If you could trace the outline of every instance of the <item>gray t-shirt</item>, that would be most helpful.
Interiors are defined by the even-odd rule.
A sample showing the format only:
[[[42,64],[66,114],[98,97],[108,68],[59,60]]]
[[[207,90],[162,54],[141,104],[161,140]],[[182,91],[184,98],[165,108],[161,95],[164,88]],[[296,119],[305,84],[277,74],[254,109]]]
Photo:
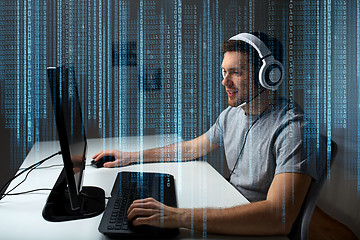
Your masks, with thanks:
[[[256,201],[265,200],[270,186],[275,175],[286,172],[307,174],[316,179],[316,161],[309,152],[304,148],[304,127],[303,112],[296,104],[290,109],[288,100],[284,99],[280,99],[273,109],[267,109],[255,123],[251,128],[252,123],[260,116],[247,116],[242,108],[234,107],[228,107],[221,113],[216,122],[206,133],[207,139],[212,143],[224,147],[228,166],[230,171],[234,170],[229,181],[251,202]],[[239,156],[240,150],[246,140],[242,154]],[[247,138],[244,137],[248,131]]]

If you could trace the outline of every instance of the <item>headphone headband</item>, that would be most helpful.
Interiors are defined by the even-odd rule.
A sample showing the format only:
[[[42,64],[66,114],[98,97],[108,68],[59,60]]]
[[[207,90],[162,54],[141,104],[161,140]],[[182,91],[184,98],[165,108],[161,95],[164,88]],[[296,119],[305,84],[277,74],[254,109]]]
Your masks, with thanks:
[[[257,37],[251,34],[247,33],[241,33],[239,34],[234,36],[229,39],[230,40],[239,40],[247,43],[254,47],[258,53],[261,59],[263,59],[267,57],[268,56],[272,55],[272,54],[266,45]]]

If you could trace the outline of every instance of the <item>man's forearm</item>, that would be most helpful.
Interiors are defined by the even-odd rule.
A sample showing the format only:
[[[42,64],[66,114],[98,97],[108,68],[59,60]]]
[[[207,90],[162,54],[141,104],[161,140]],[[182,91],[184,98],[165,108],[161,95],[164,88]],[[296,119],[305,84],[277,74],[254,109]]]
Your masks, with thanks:
[[[197,149],[194,149],[188,146],[189,144],[186,142],[182,142],[178,143],[172,144],[171,145],[159,148],[144,150],[141,154],[141,152],[138,153],[138,157],[139,163],[141,160],[148,163],[151,162],[169,162],[186,161],[195,159],[201,156],[202,156],[202,151]]]
[[[205,231],[209,233],[213,233],[231,235],[284,235],[288,233],[290,224],[291,227],[292,222],[286,223],[287,219],[283,223],[282,218],[282,210],[269,205],[270,203],[266,201],[259,202],[231,208],[221,209],[179,209],[180,223],[181,226],[189,229],[193,229],[197,231]]]
[[[137,157],[140,161],[147,162],[171,162],[192,160],[200,157],[205,155],[219,146],[213,145],[209,142],[204,134],[198,138],[187,141],[177,143],[169,145],[164,147],[146,150],[142,152],[137,153]]]
[[[181,227],[192,228],[201,231],[205,230],[203,226],[206,226],[206,231],[211,233],[245,235],[287,235],[290,231],[295,220],[300,210],[311,182],[311,176],[298,173],[282,173],[275,176],[268,192],[266,200],[224,209],[197,209],[193,210],[179,209],[179,219]]]

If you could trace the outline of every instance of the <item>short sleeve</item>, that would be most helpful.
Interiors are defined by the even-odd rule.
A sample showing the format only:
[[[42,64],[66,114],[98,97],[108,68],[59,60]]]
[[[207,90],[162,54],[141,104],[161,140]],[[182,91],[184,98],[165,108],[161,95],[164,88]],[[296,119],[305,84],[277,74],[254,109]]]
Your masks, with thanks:
[[[316,171],[316,161],[315,154],[305,148],[304,139],[304,129],[303,122],[295,119],[281,126],[280,130],[278,131],[274,147],[276,162],[275,175],[281,173],[289,172],[292,173],[301,173],[309,175],[315,179],[317,178]]]
[[[219,146],[223,146],[224,145],[223,140],[223,127],[221,124],[221,114],[217,119],[215,123],[206,133],[206,137],[209,141],[211,143]]]

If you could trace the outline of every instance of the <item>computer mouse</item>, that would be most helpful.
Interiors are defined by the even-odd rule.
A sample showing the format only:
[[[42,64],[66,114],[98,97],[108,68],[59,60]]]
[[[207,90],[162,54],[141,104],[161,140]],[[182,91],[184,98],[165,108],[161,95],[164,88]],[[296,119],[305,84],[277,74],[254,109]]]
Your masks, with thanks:
[[[103,166],[103,164],[107,162],[110,162],[115,161],[116,158],[113,156],[105,156],[103,157],[97,161],[93,160],[91,162],[91,166],[98,168],[104,167]]]

